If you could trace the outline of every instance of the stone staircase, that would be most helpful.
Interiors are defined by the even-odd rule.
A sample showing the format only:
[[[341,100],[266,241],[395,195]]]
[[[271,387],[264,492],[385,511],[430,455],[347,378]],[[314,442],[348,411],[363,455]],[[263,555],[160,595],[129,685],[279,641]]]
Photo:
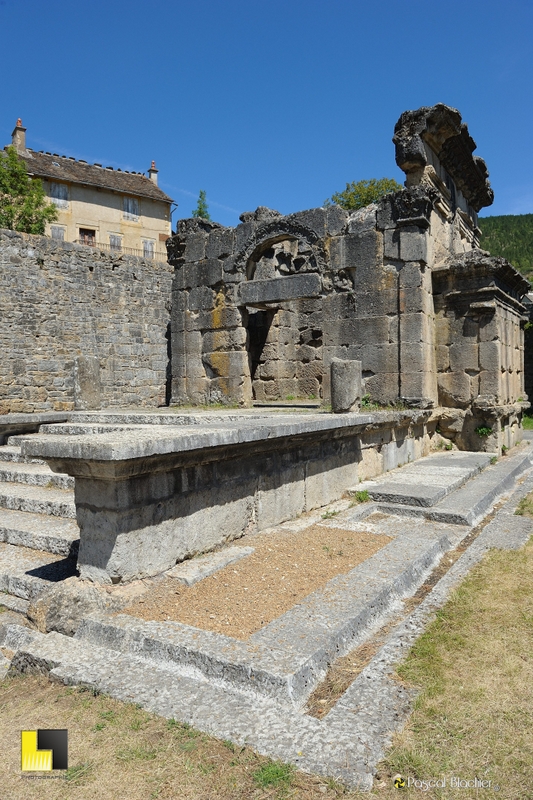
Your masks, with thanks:
[[[9,436],[5,445],[0,446],[0,593],[0,603],[14,611],[25,612],[30,601],[39,595],[47,585],[75,574],[75,569],[79,538],[74,499],[74,478],[53,473],[43,461],[22,456],[20,441],[28,436]]]
[[[305,769],[338,778],[355,788],[371,788],[373,766],[382,756],[389,736],[409,712],[410,697],[389,675],[452,587],[490,547],[520,547],[531,533],[531,519],[513,516],[517,501],[533,488],[533,448],[528,441],[495,463],[492,456],[481,453],[436,453],[354,487],[351,494],[367,490],[371,502],[354,504],[339,500],[332,521],[320,511],[306,522],[387,535],[389,544],[347,574],[341,574],[244,641],[177,622],[145,621],[121,612],[119,606],[85,612],[68,635],[52,627],[48,634],[20,624],[30,605],[48,588],[76,575],[76,559],[79,541],[72,477],[54,474],[43,461],[23,456],[20,442],[36,434],[11,435],[0,449],[0,604],[19,614],[0,614],[0,674],[38,670],[65,684],[84,685],[238,742],[247,741],[260,752],[295,763]],[[390,627],[386,641],[323,720],[307,714],[305,705],[313,689],[326,677],[328,665],[360,643],[369,643],[384,623]],[[113,420],[94,417],[58,425],[42,425],[39,434],[97,434],[145,424],[145,419]],[[415,611],[403,603],[428,582],[445,555],[459,548],[472,531],[476,537]],[[502,500],[503,504],[483,526],[473,529]],[[97,591],[74,581],[75,590]],[[300,519],[283,525],[299,527]],[[348,765],[345,753],[354,753]]]

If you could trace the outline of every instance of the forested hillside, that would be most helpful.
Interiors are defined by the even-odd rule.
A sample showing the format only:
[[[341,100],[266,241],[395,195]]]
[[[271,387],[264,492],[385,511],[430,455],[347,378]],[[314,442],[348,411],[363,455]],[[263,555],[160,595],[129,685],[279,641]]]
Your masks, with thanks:
[[[513,215],[491,216],[479,219],[479,226],[482,231],[482,235],[480,245],[482,249],[487,250],[493,255],[505,257],[524,275],[533,283],[533,214],[525,214],[523,215]]]

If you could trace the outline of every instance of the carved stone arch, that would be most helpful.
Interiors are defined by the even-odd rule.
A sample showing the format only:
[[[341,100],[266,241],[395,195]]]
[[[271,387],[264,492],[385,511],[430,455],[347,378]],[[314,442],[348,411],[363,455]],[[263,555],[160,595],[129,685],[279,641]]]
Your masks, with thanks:
[[[245,270],[247,280],[257,279],[256,272],[258,264],[266,258],[272,260],[272,270],[277,273],[269,276],[273,277],[308,272],[318,272],[323,271],[325,264],[323,247],[320,237],[313,231],[306,227],[294,222],[274,220],[257,228],[237,257],[236,262],[236,267]],[[275,270],[277,262],[279,269]]]

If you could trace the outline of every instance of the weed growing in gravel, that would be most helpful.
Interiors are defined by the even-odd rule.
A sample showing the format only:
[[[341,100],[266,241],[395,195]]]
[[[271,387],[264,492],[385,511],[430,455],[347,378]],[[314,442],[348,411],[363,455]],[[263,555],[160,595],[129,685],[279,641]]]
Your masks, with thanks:
[[[322,519],[329,519],[334,517],[340,513],[338,510],[336,511],[327,511],[323,514],[322,515]]]

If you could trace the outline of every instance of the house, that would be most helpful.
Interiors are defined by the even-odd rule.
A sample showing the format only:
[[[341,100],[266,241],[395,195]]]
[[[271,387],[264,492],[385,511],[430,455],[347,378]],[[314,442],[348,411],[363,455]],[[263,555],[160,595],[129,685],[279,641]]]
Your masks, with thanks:
[[[19,118],[12,135],[12,143],[31,177],[40,178],[49,201],[57,207],[58,217],[54,223],[47,223],[45,233],[53,239],[95,246],[101,249],[167,261],[165,242],[171,233],[171,199],[158,186],[158,171],[153,160],[147,176],[142,173],[125,171],[48,152],[36,151],[26,147],[26,129]]]

